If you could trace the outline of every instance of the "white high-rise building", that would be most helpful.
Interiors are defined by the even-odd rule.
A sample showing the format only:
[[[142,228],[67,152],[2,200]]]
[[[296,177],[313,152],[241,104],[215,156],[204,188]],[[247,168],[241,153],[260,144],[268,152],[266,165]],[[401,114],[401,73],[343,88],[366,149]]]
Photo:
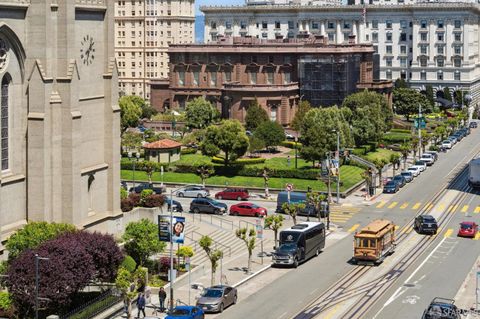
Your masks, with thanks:
[[[119,89],[122,94],[131,95],[138,95],[148,100],[150,96],[150,80],[156,78],[164,78],[168,76],[168,56],[167,52],[169,44],[180,43],[193,43],[195,38],[194,33],[195,16],[194,11],[194,0],[115,0],[115,48],[119,72]]]
[[[332,5],[336,4],[339,5],[341,4],[341,0],[245,0],[246,5],[328,5]]]
[[[291,38],[313,34],[323,35],[332,43],[340,44],[348,42],[348,36],[354,36],[357,43],[372,43],[380,56],[380,78],[391,79],[403,78],[413,87],[423,91],[430,84],[441,98],[444,87],[449,87],[451,91],[467,91],[473,96],[473,103],[480,103],[480,52],[479,39],[480,5],[475,3],[427,2],[413,4],[320,6],[278,6],[264,5],[236,7],[229,6],[219,7],[200,7],[205,15],[205,42],[215,40],[219,36],[250,36],[264,39]]]

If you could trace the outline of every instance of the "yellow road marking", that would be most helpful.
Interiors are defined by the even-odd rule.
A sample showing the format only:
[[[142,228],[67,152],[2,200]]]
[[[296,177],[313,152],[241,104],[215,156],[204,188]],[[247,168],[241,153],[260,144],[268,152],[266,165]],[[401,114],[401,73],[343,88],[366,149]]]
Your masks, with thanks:
[[[411,208],[414,210],[418,209],[421,205],[421,204],[422,203],[418,202]]]
[[[399,229],[401,227],[399,225],[395,225],[394,230],[395,228],[395,231]]]
[[[356,224],[352,226],[348,231],[349,232],[354,232],[360,225],[361,224]]]
[[[384,201],[380,201],[380,203],[375,207],[377,208],[381,208],[387,203]]]
[[[477,232],[474,238],[474,240],[479,240],[480,238],[480,232]]]
[[[427,210],[431,210],[432,209],[434,205],[431,203],[430,202],[426,208]]]
[[[341,302],[341,303],[334,306],[332,310],[331,310],[324,316],[322,316],[322,318],[327,319],[329,319],[333,317],[334,315],[344,303],[345,302]]]
[[[479,212],[480,214],[480,206],[477,206],[474,211],[474,213],[478,214]]]
[[[409,203],[407,202],[403,204],[400,206],[400,209],[406,209],[404,208],[408,207]]]
[[[396,205],[397,207],[398,202],[394,202],[387,207],[390,209],[391,209],[395,207]]]
[[[453,213],[457,210],[458,206],[459,205],[450,205],[449,210],[449,212]]]
[[[461,211],[462,213],[466,213],[468,211],[469,205],[464,205]]]
[[[452,235],[453,231],[453,229],[448,229],[444,235],[444,237],[450,237]]]
[[[413,230],[413,226],[409,226],[404,232],[408,234],[409,233]]]
[[[442,203],[438,205],[438,209],[442,211],[445,209],[445,205],[446,204]]]

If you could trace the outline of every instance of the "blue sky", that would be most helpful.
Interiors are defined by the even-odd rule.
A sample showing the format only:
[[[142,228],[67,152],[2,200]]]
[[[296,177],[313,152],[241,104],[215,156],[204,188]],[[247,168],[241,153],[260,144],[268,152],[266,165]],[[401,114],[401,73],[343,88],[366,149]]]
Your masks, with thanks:
[[[245,4],[245,0],[197,0],[195,1],[196,11],[196,15],[200,15],[201,13],[199,9],[200,6],[205,5],[241,5]]]

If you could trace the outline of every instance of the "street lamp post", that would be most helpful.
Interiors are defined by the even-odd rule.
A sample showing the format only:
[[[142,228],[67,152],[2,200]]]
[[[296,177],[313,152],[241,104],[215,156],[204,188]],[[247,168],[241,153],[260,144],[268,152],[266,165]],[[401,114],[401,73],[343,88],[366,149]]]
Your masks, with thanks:
[[[39,298],[39,261],[42,260],[49,260],[49,258],[43,257],[41,257],[37,254],[35,254],[35,319],[38,319],[38,312],[39,304],[38,306]]]
[[[174,291],[173,286],[174,282],[173,275],[173,232],[170,236],[170,311],[172,311],[174,307]],[[171,189],[170,194],[170,227],[173,227],[173,189]]]
[[[129,159],[133,159],[133,188],[135,192],[135,167],[136,161],[138,161],[140,157],[140,153],[137,151],[134,156],[131,151],[129,152],[128,153],[128,157]]]
[[[297,150],[298,136],[295,136],[295,169],[299,168],[298,167],[297,162],[298,155],[297,157]]]
[[[339,160],[340,142],[340,134],[339,130],[336,130],[337,138],[337,145],[336,158],[336,162],[338,167],[337,174],[337,183],[336,187],[337,195],[337,204],[339,204],[340,203],[339,198],[339,193],[340,195],[339,189],[340,189],[339,185],[340,179],[340,165]]]

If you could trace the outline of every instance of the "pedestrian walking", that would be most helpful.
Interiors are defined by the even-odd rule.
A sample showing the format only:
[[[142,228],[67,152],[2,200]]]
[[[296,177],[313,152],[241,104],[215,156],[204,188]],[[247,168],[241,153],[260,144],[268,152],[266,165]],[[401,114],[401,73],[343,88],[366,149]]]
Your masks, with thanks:
[[[136,304],[138,309],[137,318],[140,318],[140,313],[143,313],[144,318],[146,316],[145,312],[146,300],[143,293],[140,293],[140,294],[137,300]]]
[[[164,312],[165,310],[165,301],[167,297],[167,295],[163,287],[160,287],[159,294],[158,292],[159,298],[159,303],[160,311]]]

